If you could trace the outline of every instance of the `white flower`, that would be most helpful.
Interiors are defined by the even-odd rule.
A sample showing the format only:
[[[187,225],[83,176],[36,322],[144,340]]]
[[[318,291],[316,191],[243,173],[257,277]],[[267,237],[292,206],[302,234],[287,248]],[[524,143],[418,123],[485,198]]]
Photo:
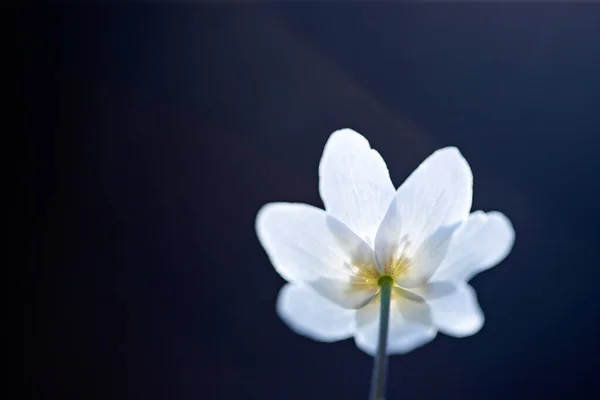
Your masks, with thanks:
[[[450,147],[437,150],[421,164],[396,191],[393,186],[385,162],[364,137],[349,129],[333,132],[325,147],[319,169],[319,189],[326,211],[300,203],[269,203],[259,211],[256,222],[257,234],[277,272],[289,283],[281,290],[277,303],[278,314],[296,332],[317,340],[329,342],[354,337],[358,347],[369,354],[375,354],[379,324],[379,277],[390,275],[395,283],[392,294],[387,354],[405,353],[432,340],[438,331],[457,337],[472,335],[482,327],[484,319],[473,289],[467,282],[474,275],[499,263],[510,251],[514,238],[514,231],[508,219],[501,213],[477,211],[469,214],[472,201],[472,175],[469,165],[456,148]]]

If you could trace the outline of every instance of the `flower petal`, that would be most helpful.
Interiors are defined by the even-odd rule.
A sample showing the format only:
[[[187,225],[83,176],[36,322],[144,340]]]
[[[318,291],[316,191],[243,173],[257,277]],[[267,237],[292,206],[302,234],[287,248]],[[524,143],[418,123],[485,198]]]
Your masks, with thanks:
[[[321,278],[306,283],[322,296],[344,308],[353,309],[357,309],[366,305],[378,293],[378,288],[376,284],[367,284],[353,280],[344,281],[330,278]]]
[[[337,244],[349,257],[348,267],[354,275],[345,279],[320,278],[306,282],[321,295],[345,308],[356,309],[364,306],[374,297],[378,290],[378,286],[373,282],[365,282],[364,276],[376,277],[376,264],[373,251],[367,243],[353,232],[344,224],[328,214],[326,220],[327,226],[334,237]]]
[[[478,304],[476,294],[473,288],[468,284],[464,282],[456,283],[455,290],[451,293],[428,301],[432,314],[434,325],[442,332],[448,335],[459,337],[465,337],[476,333],[480,330],[484,323],[484,316]]]
[[[454,232],[459,224],[441,227],[420,245],[414,253],[406,271],[402,274],[396,277],[395,281],[399,285],[406,288],[413,288],[421,285],[428,281],[435,272],[445,257]]]
[[[379,153],[371,148],[368,141],[361,135],[349,128],[333,132],[325,146],[319,169],[319,190],[327,212],[341,221],[361,237],[370,243],[374,241],[376,231],[394,195],[394,187],[390,179],[387,167]]]
[[[369,274],[377,274],[377,267],[373,249],[361,238],[342,222],[327,214],[326,222],[330,232],[334,237],[338,246],[350,257],[351,264],[357,268]]]
[[[468,164],[456,148],[450,147],[436,151],[419,166],[398,189],[377,232],[375,243],[375,252],[380,269],[392,259],[399,256],[398,251],[410,259],[422,258],[411,263],[413,269],[403,284],[412,287],[421,284],[434,272],[445,255],[451,235],[459,223],[467,219],[472,199],[472,175]]]
[[[435,339],[436,331],[433,326],[428,305],[417,296],[398,288],[394,288],[394,293],[390,307],[390,315],[387,354],[404,354]],[[374,355],[376,351],[378,338],[380,308],[379,295],[364,308],[358,310],[356,314],[357,324],[357,330],[355,336],[355,340],[357,347],[369,354]]]
[[[512,248],[515,234],[512,225],[506,216],[498,212],[485,213],[481,211],[476,211],[470,215],[468,221],[459,228],[452,239],[446,256],[432,280],[467,281],[480,272],[496,265],[506,257]]]
[[[446,297],[453,294],[456,290],[456,284],[452,282],[444,281],[437,282],[429,282],[417,288],[412,288],[411,291],[422,298],[424,301],[428,302]]]
[[[308,205],[296,203],[271,203],[262,207],[257,216],[256,223],[256,229],[259,240],[265,249],[273,265],[279,274],[288,281],[305,280],[313,280],[323,277],[335,278],[345,280],[349,279],[353,274],[348,263],[350,259],[339,246],[336,239],[327,224],[327,214],[322,210]]]
[[[310,288],[301,284],[286,284],[280,291],[277,302],[277,311],[280,316],[292,330],[302,335],[318,341],[331,342],[345,339],[351,337],[355,329],[355,311],[342,308],[319,295]]]

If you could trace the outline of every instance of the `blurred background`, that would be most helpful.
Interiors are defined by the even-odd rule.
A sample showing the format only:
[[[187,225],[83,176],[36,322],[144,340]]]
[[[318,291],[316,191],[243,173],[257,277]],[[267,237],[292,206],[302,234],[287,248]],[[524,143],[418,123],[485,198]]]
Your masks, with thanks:
[[[514,250],[501,265],[472,280],[488,322],[479,334],[463,340],[440,335],[434,342],[411,353],[390,359],[389,399],[468,399],[597,398],[599,362],[600,195],[600,4],[541,4],[333,3],[161,4],[32,8],[16,12],[22,77],[16,97],[24,103],[26,150],[20,165],[29,211],[22,216],[28,231],[31,300],[25,313],[28,345],[26,394],[35,399],[367,399],[373,359],[359,351],[351,340],[325,345],[294,334],[275,314],[275,299],[284,282],[273,269],[254,232],[254,218],[261,205],[273,201],[299,201],[319,206],[317,167],[325,141],[334,130],[348,126],[364,134],[385,158],[396,186],[433,150],[456,144],[471,164],[475,181],[474,209],[501,210],[513,220],[517,235]]]

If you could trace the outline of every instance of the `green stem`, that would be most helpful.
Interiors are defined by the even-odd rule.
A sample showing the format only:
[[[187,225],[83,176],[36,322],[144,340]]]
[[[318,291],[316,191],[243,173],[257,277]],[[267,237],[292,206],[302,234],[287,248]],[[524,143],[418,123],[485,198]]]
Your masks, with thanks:
[[[389,322],[391,295],[393,284],[393,278],[388,275],[380,276],[378,283],[380,287],[380,319],[378,341],[377,349],[375,357],[371,387],[371,400],[385,400],[385,386],[387,375],[387,342]]]

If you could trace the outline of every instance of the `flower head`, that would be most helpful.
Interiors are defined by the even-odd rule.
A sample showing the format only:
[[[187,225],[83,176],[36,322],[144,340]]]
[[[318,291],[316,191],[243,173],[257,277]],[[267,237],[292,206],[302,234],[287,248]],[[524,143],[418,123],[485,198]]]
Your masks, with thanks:
[[[432,340],[439,331],[457,337],[472,335],[482,327],[484,319],[473,289],[467,282],[474,275],[499,263],[510,252],[514,239],[514,231],[508,219],[499,212],[470,212],[472,199],[472,174],[469,166],[456,147],[447,147],[432,153],[396,191],[384,161],[363,136],[349,129],[343,129],[332,134],[325,147],[319,168],[319,189],[326,210],[299,203],[269,203],[259,211],[256,222],[257,235],[277,272],[288,282],[281,291],[277,303],[278,314],[296,332],[317,340],[330,342],[354,337],[358,347],[369,354],[375,353],[379,322],[379,284],[381,279],[393,279],[387,349],[388,354],[405,353]]]

